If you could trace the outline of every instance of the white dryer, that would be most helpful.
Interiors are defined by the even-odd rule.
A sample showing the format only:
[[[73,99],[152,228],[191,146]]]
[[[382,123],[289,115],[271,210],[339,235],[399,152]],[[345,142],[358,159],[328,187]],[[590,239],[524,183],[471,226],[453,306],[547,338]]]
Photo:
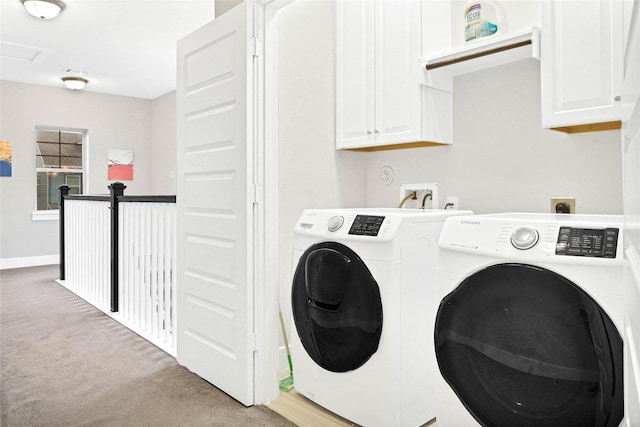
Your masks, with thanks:
[[[623,218],[619,216],[520,214],[497,214],[448,219],[444,226],[439,240],[440,256],[438,287],[442,299],[438,309],[434,329],[434,342],[439,370],[437,427],[492,426],[619,426],[624,418],[623,330],[625,305],[622,279],[623,261]]]
[[[291,350],[296,390],[318,404],[351,421],[364,426],[418,426],[434,418],[436,406],[432,383],[437,373],[431,337],[425,333],[425,325],[432,324],[439,300],[435,292],[438,251],[437,242],[444,219],[454,215],[469,215],[468,211],[395,209],[343,209],[339,210],[306,210],[295,225],[293,265],[294,269],[291,298],[295,332],[291,334]]]

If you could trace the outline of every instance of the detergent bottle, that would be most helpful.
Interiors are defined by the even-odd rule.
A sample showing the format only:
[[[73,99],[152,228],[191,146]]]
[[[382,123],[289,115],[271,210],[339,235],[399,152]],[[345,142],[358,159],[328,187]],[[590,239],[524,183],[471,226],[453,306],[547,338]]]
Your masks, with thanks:
[[[475,0],[467,3],[464,12],[464,29],[465,41],[468,43],[477,41],[485,38],[494,36],[498,34],[502,35],[507,33],[507,22],[503,6],[499,1],[491,1]]]

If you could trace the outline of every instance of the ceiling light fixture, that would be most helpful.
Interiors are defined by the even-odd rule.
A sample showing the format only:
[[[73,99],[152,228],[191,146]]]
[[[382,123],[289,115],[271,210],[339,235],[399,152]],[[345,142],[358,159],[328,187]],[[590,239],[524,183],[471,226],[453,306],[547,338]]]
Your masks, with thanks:
[[[63,77],[62,80],[67,88],[75,90],[79,90],[83,88],[88,82],[88,80],[80,77]]]
[[[37,18],[42,19],[51,19],[56,17],[65,8],[65,4],[59,0],[20,0],[23,4],[28,13]]]

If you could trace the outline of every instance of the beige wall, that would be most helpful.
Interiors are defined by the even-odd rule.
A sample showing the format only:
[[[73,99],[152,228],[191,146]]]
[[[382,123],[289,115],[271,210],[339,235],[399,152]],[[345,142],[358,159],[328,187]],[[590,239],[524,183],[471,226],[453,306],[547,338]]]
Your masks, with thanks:
[[[123,181],[127,187],[124,194],[169,194],[175,191],[175,97],[170,94],[153,101],[143,99],[87,92],[73,91],[61,88],[4,81],[0,81],[0,139],[12,142],[13,152],[13,176],[0,178],[0,268],[4,268],[18,260],[44,259],[58,254],[58,221],[32,221],[32,214],[36,206],[35,152],[35,125],[88,129],[89,149],[88,161],[89,179],[85,184],[89,194],[108,194],[107,165],[107,152],[109,148],[134,150],[134,181]]]
[[[215,0],[215,16],[216,18],[239,4],[244,0]]]

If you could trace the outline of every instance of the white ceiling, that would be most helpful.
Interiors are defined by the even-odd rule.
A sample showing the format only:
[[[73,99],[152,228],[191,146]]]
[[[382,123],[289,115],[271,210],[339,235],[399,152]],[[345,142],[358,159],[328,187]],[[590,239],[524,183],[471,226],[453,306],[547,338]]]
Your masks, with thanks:
[[[150,99],[166,94],[176,88],[176,41],[215,18],[214,0],[63,0],[67,6],[57,18],[50,20],[40,20],[28,14],[19,0],[0,0],[0,79],[49,86],[63,87],[61,77],[79,75],[64,71],[68,68],[87,73],[81,76],[90,80],[84,90],[103,93]]]

